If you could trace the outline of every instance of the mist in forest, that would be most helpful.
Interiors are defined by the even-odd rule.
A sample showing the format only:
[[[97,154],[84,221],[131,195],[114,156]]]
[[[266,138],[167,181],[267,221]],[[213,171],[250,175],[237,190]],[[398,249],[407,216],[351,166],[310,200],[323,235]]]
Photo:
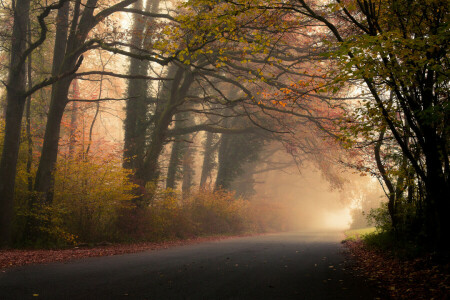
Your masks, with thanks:
[[[380,185],[374,178],[332,162],[326,167],[317,164],[318,159],[321,163],[327,159],[326,154],[317,149],[297,160],[284,149],[269,143],[255,151],[259,154],[249,162],[243,163],[237,158],[231,161],[232,168],[236,168],[238,164],[242,164],[240,172],[234,176],[227,189],[235,192],[237,197],[241,197],[250,202],[256,207],[261,206],[261,210],[264,214],[268,206],[272,210],[271,215],[278,219],[275,229],[286,231],[325,230],[343,230],[353,227],[364,227],[368,225],[366,214],[373,208],[379,207],[381,202],[385,201],[384,195]],[[202,147],[195,138],[192,143],[197,142],[196,160],[192,163],[195,167],[193,183],[197,187],[202,171]],[[216,186],[217,174],[217,169],[213,169],[207,185],[210,189]],[[243,152],[242,144],[238,144],[235,149],[228,149],[229,153]]]
[[[340,189],[332,188],[329,182],[326,181],[318,169],[310,164],[305,164],[298,169],[294,166],[285,171],[273,171],[261,176],[261,184],[257,185],[257,192],[256,197],[261,197],[280,204],[284,215],[287,221],[288,230],[341,230],[349,228],[352,221],[351,210],[360,195],[355,192],[355,186],[350,190],[349,181]],[[355,182],[351,182],[352,185],[367,185],[367,178],[358,178],[359,176],[355,174],[351,174]]]

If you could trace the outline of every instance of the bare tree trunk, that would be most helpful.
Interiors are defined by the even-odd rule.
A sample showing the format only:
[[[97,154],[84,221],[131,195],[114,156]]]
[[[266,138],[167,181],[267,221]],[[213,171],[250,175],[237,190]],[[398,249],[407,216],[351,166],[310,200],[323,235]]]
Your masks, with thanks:
[[[168,167],[166,183],[166,188],[175,189],[176,187],[176,181],[178,173],[179,166],[181,161],[180,157],[182,154],[183,141],[181,139],[177,138],[173,141],[172,145],[171,154]],[[180,124],[179,115],[175,115],[175,129],[180,127]]]
[[[380,135],[376,144],[374,148],[374,154],[377,166],[377,167],[388,190],[387,196],[388,198],[388,211],[390,216],[393,229],[396,234],[398,229],[397,222],[397,213],[395,209],[395,205],[396,195],[395,191],[394,186],[391,180],[388,176],[383,164],[381,160],[381,148],[386,129],[381,129]]]
[[[52,94],[46,127],[43,146],[38,169],[36,174],[35,187],[35,191],[40,194],[39,198],[49,205],[53,200],[54,168],[57,160],[61,123],[67,101],[68,92],[72,78],[68,78],[57,82],[53,87]]]
[[[167,188],[175,189],[176,187],[177,176],[179,173],[179,168],[182,163],[182,157],[184,157],[187,147],[186,143],[184,140],[184,136],[180,136],[175,139],[172,146],[170,159],[169,162],[167,174],[166,187]],[[186,113],[180,113],[175,115],[175,123],[174,130],[178,129],[186,125],[188,117]]]
[[[183,168],[182,195],[184,199],[190,195],[191,188],[193,184],[194,171],[193,166],[194,159],[193,154],[193,150],[192,145],[186,143],[185,148],[183,160],[182,164]]]
[[[69,89],[73,76],[69,76],[58,81],[53,85],[49,110],[41,156],[36,176],[35,185],[34,189],[37,193],[39,199],[48,204],[53,201],[54,170],[57,160],[58,150],[58,146],[60,135],[61,122],[67,102]],[[53,60],[57,65],[61,58],[61,64],[59,68],[55,68],[58,74],[64,74],[74,72],[79,65],[78,59],[81,55],[78,49],[82,46],[90,31],[96,23],[93,19],[98,0],[88,0],[85,4],[81,17],[79,16],[81,1],[76,1],[73,14],[72,24],[69,33],[66,25],[62,22],[57,24],[58,30],[64,31],[64,34],[56,35],[62,39],[59,41],[55,40],[55,49],[59,49],[59,43],[65,44],[65,51],[62,56],[58,53],[58,59]],[[124,1],[124,6],[128,3]]]
[[[13,215],[13,210],[14,194],[16,171],[20,141],[22,117],[26,100],[23,94],[26,88],[26,82],[25,73],[26,65],[21,63],[22,55],[26,47],[27,35],[27,27],[29,18],[30,0],[17,0],[14,12],[14,23],[13,27],[9,75],[7,84],[6,103],[5,130],[5,135],[3,145],[3,150],[0,163],[0,246],[5,246],[10,243],[11,235],[11,226]]]
[[[135,170],[142,167],[145,153],[146,139],[148,128],[148,104],[149,94],[148,96],[149,81],[145,79],[129,79],[127,90],[129,100],[126,103],[126,115],[124,123],[124,156],[123,167],[127,169]],[[132,33],[131,44],[138,48],[143,48],[151,36],[147,31],[151,30],[143,17],[137,14],[134,17]],[[130,58],[130,62],[129,71],[130,75],[147,75],[150,64],[145,60],[141,60],[134,58]],[[160,0],[148,0],[145,7],[145,11],[155,13],[159,12],[159,6]],[[140,10],[144,8],[144,0],[138,0],[132,8]],[[138,50],[131,49],[131,53],[139,54]]]
[[[53,85],[50,104],[43,145],[38,169],[36,174],[34,190],[41,194],[33,200],[44,201],[51,204],[53,198],[53,187],[54,179],[53,168],[56,163],[61,122],[66,104],[67,104],[68,93],[72,78],[66,78],[57,82]],[[76,58],[74,57],[65,60],[67,50],[69,29],[69,2],[66,2],[58,11],[56,19],[56,30],[52,71],[53,76],[66,72],[74,68],[76,64]]]
[[[33,158],[32,154],[33,150],[33,143],[31,131],[31,95],[27,97],[26,104],[25,112],[26,126],[27,153],[27,161],[26,165],[27,179],[28,191],[31,192],[33,188],[33,178],[31,174],[31,170]],[[32,79],[32,57],[31,54],[28,58],[27,75],[28,87],[30,90],[33,84]],[[31,44],[31,23],[28,18],[28,32],[27,36],[28,44]]]
[[[169,126],[172,122],[173,116],[175,115],[177,107],[183,104],[187,92],[193,82],[194,78],[192,74],[187,70],[180,68],[177,71],[172,82],[171,94],[168,101],[164,102],[164,106],[160,110],[155,117],[156,121],[152,132],[149,144],[147,148],[146,155],[142,168],[137,169],[134,177],[135,183],[139,184],[144,192],[146,183],[151,182],[156,186],[160,175],[158,161],[167,137],[167,131]],[[154,195],[154,191],[148,191],[148,195],[140,197],[141,203],[146,197],[146,201],[151,201]]]
[[[215,134],[210,132],[206,132],[206,138],[204,143],[204,147],[203,160],[201,176],[200,181],[200,188],[204,189],[206,185],[207,180],[211,175],[211,173],[214,167],[214,156],[215,152],[213,147]]]
[[[147,126],[147,119],[146,121],[147,111],[148,81],[145,79],[130,79],[128,82],[128,97],[130,98],[126,103],[126,115],[124,123],[124,158],[123,167],[127,169],[135,170],[143,165]],[[143,16],[135,15],[134,18],[131,42],[138,50],[143,45],[144,41],[142,37],[146,28]],[[129,71],[130,75],[147,75],[149,65],[148,61],[144,61],[134,58],[130,58],[130,64]],[[140,0],[133,5],[133,9],[142,10],[144,1]],[[137,49],[132,52],[138,53]],[[148,10],[150,5],[146,5]]]
[[[231,175],[233,167],[232,163],[229,160],[230,143],[232,138],[230,134],[222,134],[220,140],[220,144],[218,152],[218,168],[216,180],[215,185],[215,189],[229,189],[231,184]]]
[[[72,158],[74,153],[76,142],[76,136],[78,107],[78,103],[75,101],[72,102],[71,116],[69,134],[69,147],[68,152],[69,158]],[[78,82],[76,78],[72,83],[72,97],[75,99],[79,98],[79,95]]]
[[[64,59],[65,54],[67,45],[67,38],[69,27],[69,1],[67,1],[58,11],[56,19],[56,29],[54,49],[52,68],[52,76],[58,75],[62,64]]]

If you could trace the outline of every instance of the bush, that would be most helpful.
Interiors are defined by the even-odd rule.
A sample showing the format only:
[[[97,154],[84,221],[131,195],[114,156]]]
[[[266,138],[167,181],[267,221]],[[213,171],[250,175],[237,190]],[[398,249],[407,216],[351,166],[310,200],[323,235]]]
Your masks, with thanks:
[[[76,154],[73,158],[61,157],[58,162],[55,173],[54,199],[50,205],[37,202],[38,196],[28,191],[26,183],[28,176],[21,164],[18,173],[15,206],[16,213],[14,238],[17,246],[51,247],[86,242],[112,241],[120,239],[119,232],[115,226],[119,210],[134,197],[130,193],[134,186],[128,179],[129,173],[122,168],[120,158],[113,153],[92,154],[88,159]]]
[[[396,215],[398,222],[396,230],[394,230],[388,210],[387,203],[382,204],[382,206],[376,209],[372,209],[368,216],[369,222],[377,228],[376,232],[364,236],[363,239],[366,244],[370,247],[382,250],[383,251],[388,251],[397,256],[410,258],[418,255],[426,249],[421,241],[423,239],[424,233],[422,232],[420,223],[421,221],[417,214],[413,205],[403,202],[399,202],[397,205]]]
[[[179,194],[172,190],[163,190],[158,193],[151,205],[147,208],[129,208],[122,211],[122,215],[119,222],[123,234],[129,237],[133,240],[147,240],[156,241],[168,239],[192,237],[197,236],[223,234],[232,234],[241,233],[249,230],[248,221],[246,218],[248,210],[248,202],[242,199],[235,199],[234,193],[223,191],[200,190],[194,193],[184,200]]]
[[[54,204],[67,211],[67,215],[64,222],[67,229],[79,238],[82,242],[92,242],[106,240],[115,240],[119,239],[115,225],[119,209],[125,205],[133,199],[131,192],[134,186],[128,179],[129,172],[122,168],[120,158],[112,154],[90,156],[89,159],[61,159],[58,164],[55,181]]]
[[[22,206],[16,207],[15,238],[15,245],[22,247],[34,247],[38,248],[59,247],[67,245],[76,244],[77,236],[69,232],[65,226],[64,221],[68,216],[68,212],[60,206],[56,205],[48,205],[36,204],[29,207],[24,207]]]
[[[382,203],[380,207],[378,208],[372,208],[367,216],[368,221],[369,225],[372,225],[376,227],[379,232],[388,232],[392,231],[392,224],[387,205],[387,203]]]

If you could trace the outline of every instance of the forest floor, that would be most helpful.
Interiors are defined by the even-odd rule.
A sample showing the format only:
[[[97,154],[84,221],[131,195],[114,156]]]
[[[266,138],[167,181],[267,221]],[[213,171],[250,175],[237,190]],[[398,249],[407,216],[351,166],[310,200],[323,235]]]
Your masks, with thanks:
[[[220,236],[198,237],[188,239],[160,242],[145,242],[129,244],[112,244],[106,243],[91,247],[80,246],[67,249],[32,249],[28,250],[22,249],[14,249],[0,250],[0,270],[20,266],[32,264],[38,264],[56,262],[63,262],[76,259],[91,257],[96,257],[118,255],[153,250],[166,249],[177,246],[187,245],[233,238],[237,237],[236,235],[232,236]],[[248,235],[239,235],[242,236],[250,236]]]
[[[450,299],[450,267],[449,263],[438,263],[429,255],[407,260],[397,258],[387,253],[370,248],[365,245],[364,241],[360,239],[354,240],[347,240],[343,242],[349,250],[349,253],[355,263],[354,268],[356,273],[373,283],[379,290],[384,291],[386,298],[399,299]]]

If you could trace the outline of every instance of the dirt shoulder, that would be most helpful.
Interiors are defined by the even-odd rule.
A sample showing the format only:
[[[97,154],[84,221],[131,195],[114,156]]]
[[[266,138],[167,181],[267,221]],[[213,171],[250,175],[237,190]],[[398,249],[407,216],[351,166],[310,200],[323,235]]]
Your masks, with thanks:
[[[92,247],[76,247],[68,249],[38,250],[20,250],[16,249],[4,250],[0,250],[0,270],[3,270],[14,267],[32,264],[38,264],[56,262],[60,262],[89,257],[94,257],[118,255],[145,251],[165,249],[173,247],[227,239],[246,236],[250,235],[243,235],[239,236],[224,236],[200,237],[182,240],[153,243],[148,242],[129,244],[115,244]]]
[[[369,249],[364,244],[360,239],[355,241],[346,241],[345,246],[349,249],[349,254],[355,263],[353,267],[356,272],[367,279],[384,292],[386,298],[399,299],[449,299],[450,291],[450,267],[448,263],[444,264],[438,264],[434,262],[431,256],[426,256],[410,260],[402,260],[392,257],[385,253]]]

